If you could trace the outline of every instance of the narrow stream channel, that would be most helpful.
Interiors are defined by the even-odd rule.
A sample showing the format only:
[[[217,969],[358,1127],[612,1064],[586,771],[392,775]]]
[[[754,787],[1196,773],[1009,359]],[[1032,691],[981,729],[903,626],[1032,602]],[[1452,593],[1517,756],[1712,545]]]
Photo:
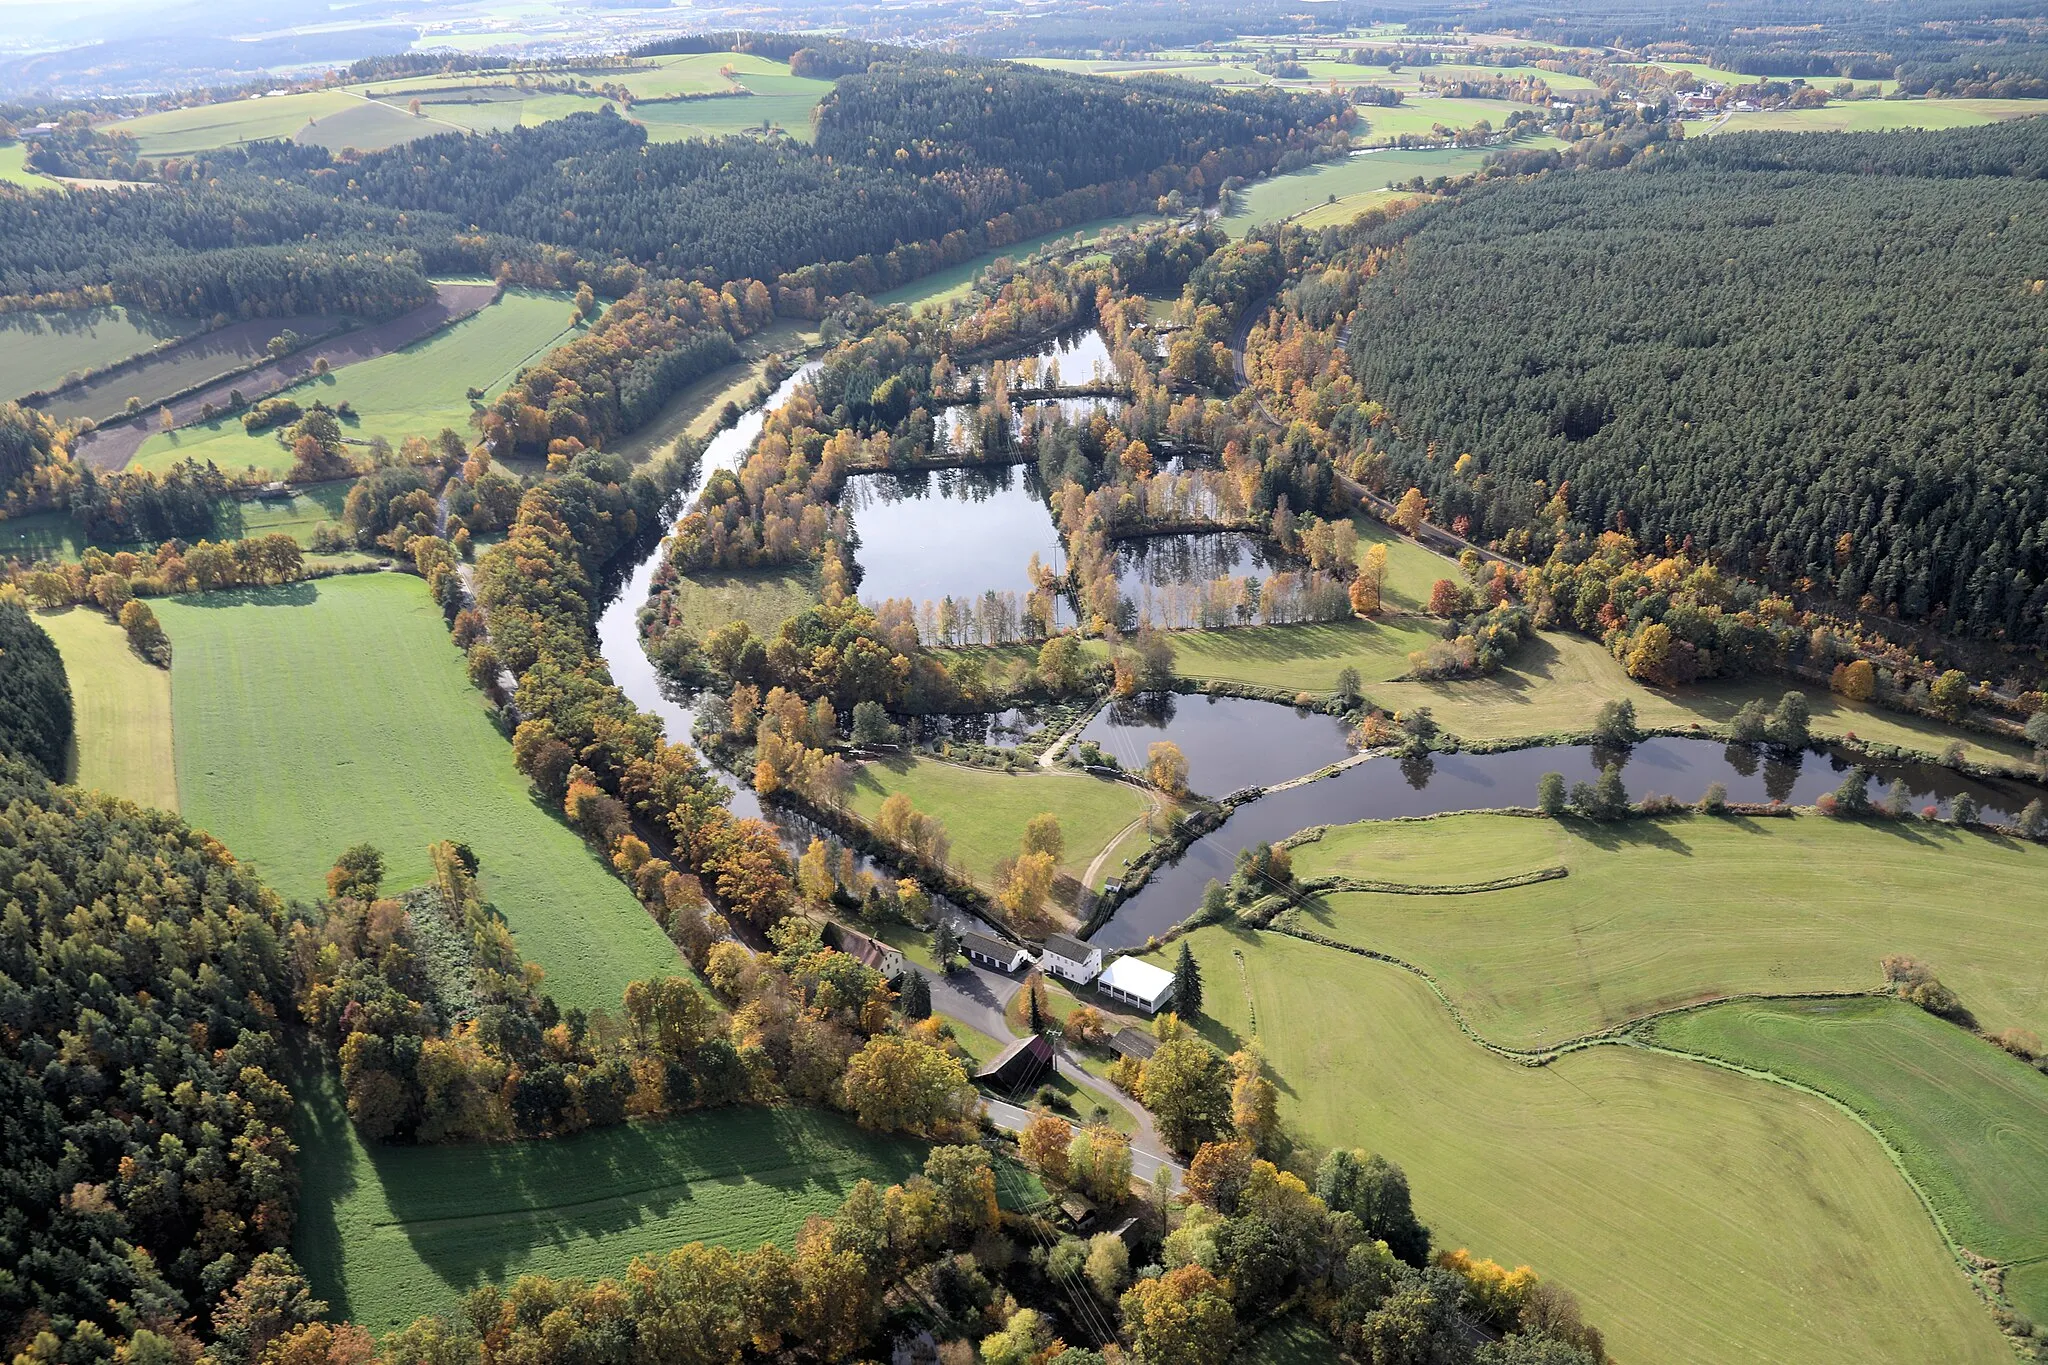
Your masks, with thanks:
[[[668,742],[693,747],[694,705],[676,700],[643,647],[637,615],[648,599],[653,576],[667,552],[670,537],[668,533],[628,572],[596,622],[599,647],[613,680],[637,707],[660,718]],[[709,442],[690,483],[677,492],[662,513],[670,530],[715,470],[737,468],[752,447],[770,411],[784,403],[817,368],[813,362],[796,370],[763,402]],[[759,817],[763,813],[757,796],[707,760],[705,766],[727,788],[730,808],[740,817]]]

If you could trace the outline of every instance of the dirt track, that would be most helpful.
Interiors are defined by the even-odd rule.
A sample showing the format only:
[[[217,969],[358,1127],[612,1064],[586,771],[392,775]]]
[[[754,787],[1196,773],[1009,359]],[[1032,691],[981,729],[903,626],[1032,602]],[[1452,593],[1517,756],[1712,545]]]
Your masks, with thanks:
[[[396,351],[482,309],[496,299],[500,289],[495,284],[439,284],[433,302],[386,322],[351,331],[250,371],[220,380],[169,405],[179,427],[198,422],[206,402],[225,411],[232,392],[238,390],[251,404],[312,374],[317,361],[324,358],[333,369]],[[140,419],[93,431],[78,441],[73,454],[101,472],[122,469],[156,429],[154,420]]]

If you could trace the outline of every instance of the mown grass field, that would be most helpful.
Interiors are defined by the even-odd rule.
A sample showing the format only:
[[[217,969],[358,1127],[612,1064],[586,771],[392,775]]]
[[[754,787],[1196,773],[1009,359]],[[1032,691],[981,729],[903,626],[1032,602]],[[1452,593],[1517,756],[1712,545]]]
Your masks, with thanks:
[[[1983,99],[1956,99],[1868,100],[1829,104],[1818,109],[1765,111],[1732,114],[1725,120],[1700,128],[1718,134],[1748,131],[1872,131],[1908,128],[1933,130],[1977,126],[2043,113],[2040,101],[2024,99]]]
[[[1173,632],[1169,637],[1174,650],[1174,672],[1199,680],[1224,680],[1256,686],[1324,693],[1334,689],[1339,671],[1352,667],[1371,684],[1409,672],[1409,654],[1441,636],[1438,628],[1426,618],[1390,617],[1374,620]],[[1107,645],[1091,640],[1091,652],[1107,658]]]
[[[1821,688],[1798,686],[1778,677],[1695,684],[1666,693],[1636,683],[1598,641],[1574,634],[1543,631],[1519,650],[1507,666],[1491,677],[1451,681],[1382,683],[1366,688],[1368,699],[1391,712],[1428,706],[1441,726],[1467,740],[1500,740],[1588,730],[1605,702],[1626,699],[1634,704],[1640,724],[1650,727],[1725,726],[1752,697],[1773,705],[1788,689],[1807,695],[1815,735],[1832,738],[1854,737],[1937,755],[1952,741],[1962,740],[1968,760],[2019,767],[2031,761],[2023,745],[1850,701]]]
[[[1814,1088],[1845,1104],[1882,1133],[1960,1244],[1974,1254],[2019,1267],[2006,1286],[2016,1308],[2038,1322],[2048,1319],[2048,1076],[1953,1025],[1897,1000],[1742,1002],[1658,1020],[1648,1038],[1658,1045],[1728,1061]]]
[[[422,581],[410,576],[371,574],[251,592],[219,592],[161,602],[156,609],[175,646],[172,694],[180,804],[190,822],[216,835],[286,897],[323,895],[325,872],[342,849],[366,840],[385,852],[391,889],[419,884],[430,876],[426,847],[441,838],[466,841],[480,857],[484,893],[504,914],[525,956],[548,972],[543,986],[563,1006],[616,1009],[623,987],[633,979],[688,970],[634,897],[572,832],[541,804],[512,765],[510,746],[492,726]]]
[[[363,103],[359,98],[338,90],[322,90],[258,98],[244,98],[188,108],[171,109],[122,122],[113,126],[135,139],[139,153],[148,157],[181,156],[260,139],[290,139],[310,121],[317,121]]]
[[[139,658],[128,645],[126,631],[98,611],[75,607],[55,612],[38,613],[36,619],[58,647],[64,663],[74,705],[75,760],[69,781],[133,800],[141,804],[174,811],[179,808],[174,766],[170,673]]]
[[[901,758],[867,762],[858,769],[851,808],[866,820],[875,820],[886,797],[901,791],[919,811],[942,819],[952,840],[952,861],[974,880],[986,886],[998,858],[1017,855],[1025,827],[1034,816],[1049,811],[1058,814],[1066,840],[1060,872],[1078,878],[1096,854],[1149,808],[1146,794],[1129,784],[1083,774],[1032,769],[1014,774],[927,759]]]
[[[745,620],[756,636],[773,642],[783,621],[820,602],[816,571],[808,567],[699,573],[679,577],[673,587],[676,617],[698,639],[730,620]]]
[[[563,1139],[502,1144],[413,1147],[363,1144],[349,1120],[336,1078],[325,1066],[306,1064],[296,1084],[303,1187],[292,1251],[333,1312],[380,1334],[430,1312],[457,1316],[462,1295],[485,1283],[507,1284],[525,1273],[592,1279],[622,1274],[636,1255],[657,1255],[696,1240],[748,1251],[770,1240],[790,1247],[807,1217],[834,1213],[858,1179],[896,1183],[921,1168],[925,1147],[912,1141],[863,1132],[837,1114],[810,1108],[733,1108],[587,1132]]]
[[[1617,1360],[1867,1365],[1871,1362],[2009,1362],[2009,1348],[1884,1153],[1853,1120],[1822,1100],[1680,1058],[1620,1047],[1594,1048],[1533,1069],[1490,1054],[1462,1036],[1425,983],[1396,967],[1278,935],[1209,927],[1191,937],[1206,983],[1204,1033],[1227,1048],[1253,1036],[1248,1001],[1255,1002],[1258,1038],[1282,1092],[1282,1119],[1307,1140],[1377,1149],[1404,1167],[1437,1244],[1532,1267],[1573,1289]]]
[[[1438,125],[1455,130],[1470,128],[1483,120],[1498,132],[1512,113],[1531,107],[1501,100],[1450,98],[1432,96],[1413,100],[1392,108],[1375,108],[1360,112],[1366,130],[1359,140],[1362,145],[1390,145],[1403,136],[1430,138]]]
[[[2048,1034],[2048,947],[2039,937],[2048,849],[1940,826],[1839,822],[1816,816],[1764,819],[1681,817],[1605,827],[1522,817],[1469,814],[1416,822],[1370,822],[1338,828],[1295,852],[1299,876],[1343,875],[1409,885],[1463,885],[1562,865],[1566,878],[1467,895],[1334,894],[1303,912],[1305,925],[1342,941],[1394,955],[1431,973],[1479,1033],[1498,1044],[1539,1048],[1682,1004],[1734,994],[1867,990],[1882,985],[1881,958],[1900,952],[1926,961],[1990,1029],[2018,1025]]]
[[[1434,582],[1441,578],[1459,576],[1456,562],[1430,550],[1371,516],[1361,513],[1353,516],[1361,558],[1373,544],[1383,544],[1387,551],[1386,571],[1382,581],[1382,603],[1387,608],[1417,612],[1426,608]]]
[[[343,425],[344,438],[363,441],[380,434],[396,446],[407,436],[433,437],[445,427],[467,434],[471,407],[465,391],[475,386],[494,399],[519,369],[532,364],[578,329],[570,325],[571,305],[565,294],[508,289],[497,301],[444,330],[400,350],[304,380],[283,393],[304,405],[317,399],[335,407],[345,400],[353,404],[357,418]],[[130,467],[159,471],[187,458],[212,461],[228,472],[250,467],[279,474],[289,469],[293,456],[278,438],[278,428],[248,434],[237,417],[229,416],[150,437],[134,458]]]
[[[142,311],[113,306],[75,311],[49,311],[0,314],[0,375],[5,375],[5,398],[15,398],[56,387],[69,375],[101,368],[145,351],[166,340],[190,335],[204,328],[202,320],[155,315]]]
[[[794,139],[804,142],[812,141],[811,112],[832,87],[832,82],[791,75],[786,65],[752,57],[724,55],[741,68],[740,83],[752,93],[746,97],[656,104],[636,103],[628,116],[647,127],[650,140],[657,142],[716,137],[760,128],[764,121],[783,129]]]
[[[1240,237],[1259,224],[1313,212],[1343,211],[1342,222],[1376,203],[1382,203],[1399,196],[1384,193],[1390,177],[1380,159],[1384,154],[1354,155],[1340,161],[1317,163],[1297,171],[1254,181],[1239,193],[1234,210],[1221,221],[1233,237]]]

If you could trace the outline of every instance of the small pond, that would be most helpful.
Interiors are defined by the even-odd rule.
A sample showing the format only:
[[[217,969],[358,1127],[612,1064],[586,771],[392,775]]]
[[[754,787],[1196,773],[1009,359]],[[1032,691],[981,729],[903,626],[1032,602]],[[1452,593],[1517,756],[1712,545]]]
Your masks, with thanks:
[[[1347,727],[1335,717],[1256,700],[1167,693],[1111,702],[1081,731],[1079,741],[1092,741],[1127,770],[1143,771],[1150,744],[1166,739],[1179,747],[1188,763],[1190,789],[1216,799],[1248,786],[1272,785],[1314,772],[1351,755]]]
[[[978,466],[964,469],[855,475],[847,480],[841,504],[851,513],[859,542],[856,557],[864,572],[857,595],[866,603],[905,598],[919,604],[947,597],[980,599],[988,591],[1026,595],[1032,587],[1026,568],[1034,552],[1050,568],[1059,560],[1060,541],[1034,472],[1025,466]]]
[[[1161,868],[1093,938],[1107,949],[1140,944],[1192,914],[1209,879],[1228,881],[1239,851],[1317,825],[1535,804],[1537,783],[1543,773],[1557,771],[1569,782],[1592,780],[1604,762],[1621,761],[1623,779],[1632,800],[1658,793],[1693,803],[1716,781],[1723,784],[1733,802],[1808,805],[1837,787],[1852,764],[1838,754],[1816,750],[1786,757],[1705,739],[1659,738],[1645,741],[1620,754],[1586,745],[1540,747],[1493,754],[1437,754],[1412,762],[1374,757],[1333,777],[1270,795],[1241,807],[1217,830],[1197,841],[1175,865]],[[1982,804],[1984,820],[2007,820],[2037,793],[2018,784],[1983,781],[1927,764],[1870,764],[1874,801],[1897,779],[1913,794],[1913,808],[1935,803],[1945,816],[1954,797],[1968,791]]]
[[[1116,542],[1118,588],[1129,600],[1138,601],[1145,589],[1181,584],[1198,584],[1229,576],[1263,576],[1292,567],[1275,553],[1262,537],[1249,533],[1233,531],[1144,537]]]
[[[1015,707],[1003,711],[960,714],[929,714],[910,717],[901,721],[912,739],[919,743],[943,741],[975,744],[990,747],[1014,747],[1030,739],[1040,731],[1044,723],[1043,712],[1034,707]]]

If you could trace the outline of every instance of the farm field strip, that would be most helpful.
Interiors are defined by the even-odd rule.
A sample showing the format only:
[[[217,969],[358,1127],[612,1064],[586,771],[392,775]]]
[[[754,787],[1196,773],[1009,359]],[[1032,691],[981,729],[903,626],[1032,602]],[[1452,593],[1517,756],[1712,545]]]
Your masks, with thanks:
[[[1823,1100],[1645,1049],[1592,1048],[1535,1069],[1492,1055],[1460,1034],[1426,984],[1399,968],[1277,934],[1205,927],[1189,938],[1209,982],[1236,981],[1232,952],[1242,952],[1261,1043],[1281,1091],[1283,1119],[1309,1141],[1379,1150],[1405,1168],[1437,1244],[1532,1267],[1574,1289],[1618,1360],[1685,1359],[1705,1365],[1762,1360],[1829,1362],[1933,1358],[1989,1364],[2011,1359],[2002,1337],[1888,1158],[1854,1121]],[[1252,1036],[1244,991],[1211,990],[1202,1032],[1226,1050]]]
[[[0,398],[16,398],[57,387],[69,375],[100,369],[142,353],[170,339],[190,336],[206,326],[200,319],[162,316],[118,305],[74,311],[30,311],[0,314],[0,374],[5,376],[6,391]]]
[[[1418,885],[1464,885],[1562,865],[1568,877],[1471,895],[1335,892],[1298,911],[1304,928],[1411,963],[1430,974],[1477,1032],[1494,1044],[1539,1049],[1680,1005],[1730,995],[1872,990],[1881,984],[1880,958],[1901,952],[1927,961],[1991,1029],[2014,1025],[2048,1032],[2048,952],[2030,932],[2038,907],[2009,888],[2038,884],[2048,849],[1937,826],[1839,822],[1816,816],[1757,820],[1697,816],[1603,825],[1471,813],[1410,822],[1370,822],[1336,828],[1294,852],[1299,877],[1341,876]]]
[[[357,416],[343,426],[346,437],[360,441],[381,434],[395,446],[407,435],[430,437],[445,428],[466,432],[472,408],[465,391],[476,386],[494,398],[518,371],[578,330],[567,322],[570,302],[565,295],[508,289],[489,305],[397,350],[387,350],[319,376],[302,379],[285,392],[302,404],[352,402]],[[133,460],[135,468],[160,470],[185,459],[211,460],[224,469],[254,468],[280,474],[291,467],[292,455],[278,440],[276,429],[246,433],[238,417],[230,415],[147,438]]]
[[[2032,99],[1959,99],[1867,100],[1829,104],[1817,109],[1737,112],[1702,126],[1700,132],[1714,134],[1750,131],[1854,132],[1899,129],[1941,129],[1977,126],[2044,113],[2040,101]]]
[[[316,315],[235,322],[211,331],[199,330],[171,348],[37,401],[34,406],[60,420],[88,417],[101,422],[121,416],[130,397],[138,399],[148,419],[165,399],[223,377],[265,358],[270,340],[288,330],[309,338],[322,338],[346,331],[350,324],[347,319]]]
[[[72,692],[75,722],[75,764],[70,780],[83,787],[130,799],[144,805],[175,812],[179,807],[172,729],[172,694],[170,674],[138,657],[129,646],[126,631],[105,615],[83,606],[37,614],[37,621],[57,645]]]
[[[1256,686],[1322,693],[1334,690],[1338,673],[1346,667],[1355,668],[1366,682],[1384,681],[1409,672],[1409,654],[1442,637],[1439,629],[1428,619],[1394,616],[1369,621],[1355,620],[1326,623],[1175,631],[1168,637],[1174,649],[1174,672],[1198,681],[1221,680]],[[1091,639],[1087,647],[1094,657],[1108,658],[1108,645]]]
[[[1859,1115],[1881,1135],[1952,1237],[1967,1251],[1996,1261],[2035,1264],[2048,1260],[2048,1076],[1959,1028],[1899,1000],[1874,998],[1838,1001],[1758,1001],[1737,1003],[1666,1017],[1644,1032],[1648,1042],[1683,1053],[1697,1054],[1815,1089]],[[2048,1316],[2048,1300],[2038,1294],[2048,1283],[2025,1275],[2012,1286],[2016,1308],[2038,1321]]]
[[[219,592],[163,601],[157,611],[174,645],[172,697],[181,806],[188,820],[221,839],[283,895],[311,898],[323,893],[325,870],[346,846],[369,841],[385,853],[392,889],[421,884],[432,875],[425,848],[441,838],[468,842],[481,860],[484,895],[504,914],[525,956],[548,972],[542,988],[566,1007],[615,1009],[629,981],[688,969],[633,895],[531,791],[512,763],[510,746],[491,724],[423,582],[408,575],[367,574],[258,591]]]

